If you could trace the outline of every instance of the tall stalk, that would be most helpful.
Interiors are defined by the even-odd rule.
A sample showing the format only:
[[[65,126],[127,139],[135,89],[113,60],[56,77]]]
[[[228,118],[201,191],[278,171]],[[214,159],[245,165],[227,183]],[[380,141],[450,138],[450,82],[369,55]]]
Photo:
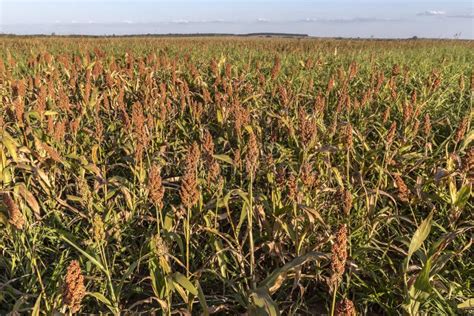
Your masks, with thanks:
[[[250,176],[249,191],[249,205],[247,209],[248,225],[248,229],[250,249],[250,270],[251,282],[252,290],[256,288],[254,271],[255,267],[254,245],[253,232],[253,175],[251,172]]]

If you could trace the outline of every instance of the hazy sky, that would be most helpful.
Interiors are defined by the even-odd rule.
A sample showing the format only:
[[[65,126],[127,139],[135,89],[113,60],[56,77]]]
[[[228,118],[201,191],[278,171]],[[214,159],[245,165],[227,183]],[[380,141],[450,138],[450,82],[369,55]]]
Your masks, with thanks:
[[[316,36],[367,37],[395,37],[404,38],[413,36],[439,38],[461,38],[474,39],[474,0],[313,0],[173,0],[97,0],[0,0],[0,33],[35,34],[41,33],[109,35],[151,33],[231,33],[274,32],[303,33]]]

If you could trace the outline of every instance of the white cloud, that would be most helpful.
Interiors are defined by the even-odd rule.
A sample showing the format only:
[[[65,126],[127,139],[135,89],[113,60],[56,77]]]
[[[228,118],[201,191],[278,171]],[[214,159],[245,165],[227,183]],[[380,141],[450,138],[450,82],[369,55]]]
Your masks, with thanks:
[[[452,18],[457,18],[470,19],[474,19],[474,14],[472,13],[470,14],[461,14],[451,15],[447,15],[447,17]]]
[[[190,21],[185,19],[176,19],[178,20],[173,20],[172,23],[181,24],[186,24],[190,23]]]
[[[223,19],[214,19],[208,20],[204,19],[204,20],[197,21],[200,23],[226,23],[227,21]]]
[[[446,15],[446,13],[445,11],[435,10],[429,10],[416,14],[419,16],[442,16]]]
[[[261,23],[265,23],[270,22],[270,20],[266,18],[260,17],[261,18],[257,18],[257,22]]]
[[[300,20],[299,20],[295,22],[306,23],[320,22],[333,23],[346,23],[367,22],[384,22],[397,21],[401,21],[401,19],[382,18],[372,17],[355,17],[347,18],[341,17],[337,17],[335,18],[307,18]]]

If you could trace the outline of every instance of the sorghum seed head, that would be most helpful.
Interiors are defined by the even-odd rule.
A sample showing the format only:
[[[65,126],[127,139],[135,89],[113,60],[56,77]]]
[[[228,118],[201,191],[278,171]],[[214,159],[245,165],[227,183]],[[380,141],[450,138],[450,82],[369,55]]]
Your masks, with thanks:
[[[67,305],[72,313],[75,313],[79,311],[81,307],[81,302],[85,294],[86,290],[84,284],[84,278],[82,274],[80,266],[78,261],[73,260],[68,267],[65,279],[63,294],[63,301],[65,305]]]
[[[468,117],[466,116],[460,123],[456,132],[455,141],[457,143],[461,141],[464,137],[467,129],[468,121]]]
[[[249,140],[248,145],[246,156],[246,169],[247,171],[252,177],[255,176],[256,171],[258,167],[259,159],[259,148],[257,140],[255,135],[253,131],[251,131],[249,136]]]
[[[15,227],[16,229],[21,230],[25,224],[25,220],[23,215],[15,202],[11,196],[7,193],[3,193],[2,196],[3,202],[5,205],[7,209],[9,217],[9,223]]]
[[[343,204],[344,202],[343,209],[344,213],[346,216],[349,215],[352,207],[353,199],[351,192],[348,190],[344,190],[343,193]]]
[[[331,269],[332,273],[330,281],[330,287],[332,291],[335,291],[344,273],[347,257],[347,228],[345,224],[343,224],[338,229],[334,243],[332,247],[331,265]]]
[[[192,146],[189,148],[187,157],[186,158],[186,162],[185,171],[181,181],[180,194],[181,200],[183,204],[186,208],[189,208],[196,204],[199,199],[199,195],[197,179],[197,168],[200,157],[200,151],[198,145],[194,142]]]
[[[408,188],[403,180],[400,175],[395,175],[395,180],[398,190],[398,196],[400,200],[404,202],[408,202],[409,200],[410,192]]]
[[[149,172],[148,179],[148,189],[150,198],[152,202],[156,207],[161,208],[165,190],[163,185],[162,183],[162,179],[160,174],[160,170],[159,166],[153,164]]]
[[[397,124],[395,120],[391,125],[389,130],[387,134],[387,144],[390,145],[393,143],[396,133],[397,128]]]
[[[291,173],[288,178],[287,181],[288,196],[289,198],[292,202],[296,202],[298,199],[298,191],[297,178],[293,175],[295,174]]]
[[[168,253],[169,251],[166,242],[162,239],[161,235],[156,234],[152,240],[153,244],[152,243],[153,248],[154,249],[152,249],[156,256],[161,257],[165,257]]]
[[[335,316],[355,316],[356,312],[354,304],[351,300],[347,299],[344,299],[337,302],[335,310]]]
[[[100,243],[105,240],[105,232],[104,223],[101,216],[97,214],[95,214],[93,220],[93,235],[96,242]]]
[[[424,118],[424,124],[423,128],[425,136],[429,136],[430,135],[432,126],[431,127],[431,122],[429,114],[426,114]]]

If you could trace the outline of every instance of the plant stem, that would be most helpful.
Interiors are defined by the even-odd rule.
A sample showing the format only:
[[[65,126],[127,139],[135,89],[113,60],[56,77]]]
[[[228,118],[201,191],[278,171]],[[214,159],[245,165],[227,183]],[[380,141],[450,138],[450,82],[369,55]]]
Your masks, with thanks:
[[[185,229],[186,249],[186,274],[188,278],[190,274],[189,264],[190,248],[190,215],[191,209],[189,206],[187,209]]]
[[[256,288],[254,272],[255,261],[254,252],[253,226],[253,176],[251,173],[250,177],[249,192],[249,205],[247,209],[248,224],[248,228],[250,248],[250,268],[251,282],[252,290]]]
[[[332,299],[331,312],[330,316],[334,316],[336,300],[337,291],[338,287],[338,284],[336,284],[334,288]]]

